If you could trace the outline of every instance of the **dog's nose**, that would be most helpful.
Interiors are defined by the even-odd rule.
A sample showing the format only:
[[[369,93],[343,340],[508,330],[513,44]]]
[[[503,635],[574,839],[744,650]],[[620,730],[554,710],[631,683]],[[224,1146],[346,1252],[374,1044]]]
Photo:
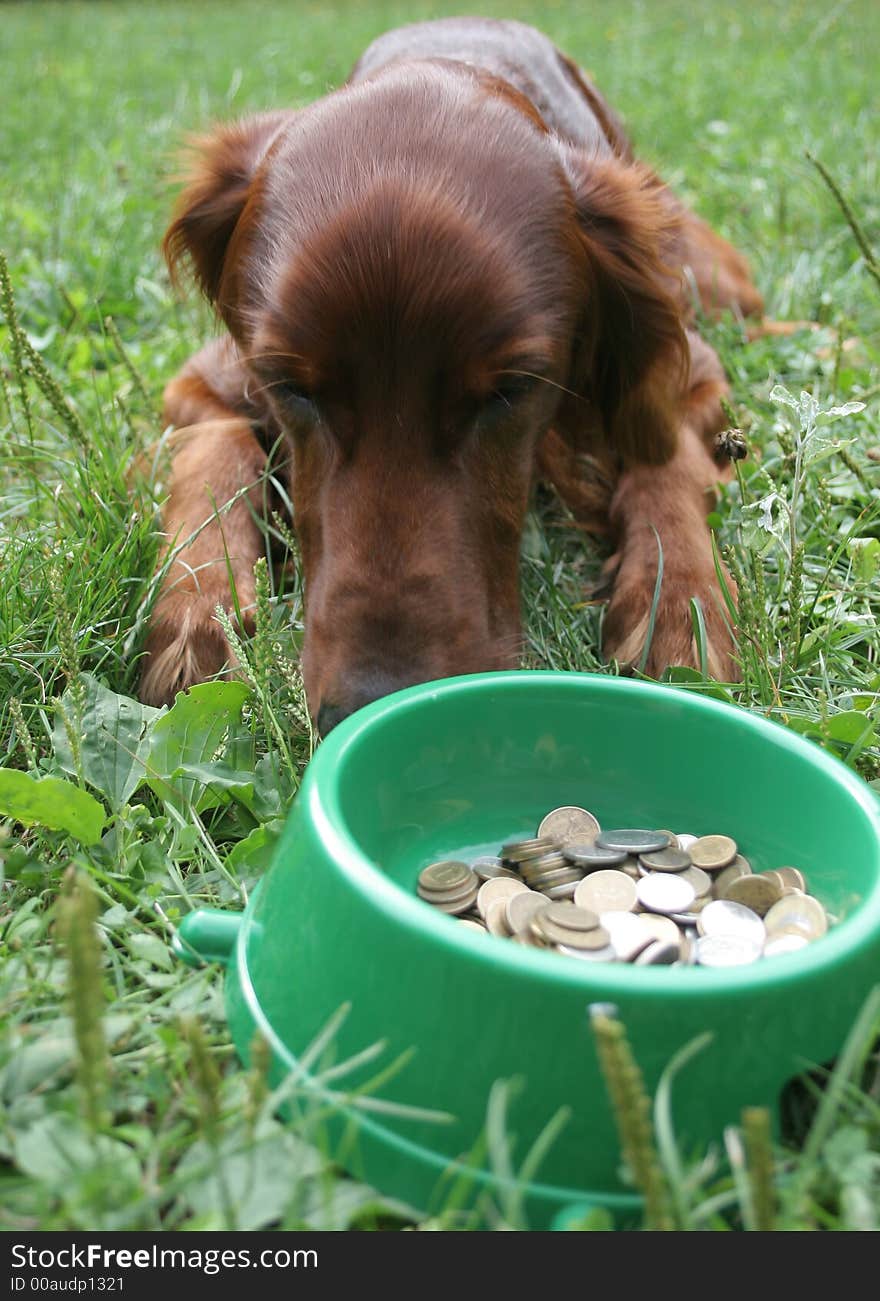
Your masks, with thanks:
[[[325,738],[330,731],[351,714],[376,700],[421,680],[416,674],[400,675],[375,672],[364,675],[329,692],[322,701],[315,716],[319,734]]]

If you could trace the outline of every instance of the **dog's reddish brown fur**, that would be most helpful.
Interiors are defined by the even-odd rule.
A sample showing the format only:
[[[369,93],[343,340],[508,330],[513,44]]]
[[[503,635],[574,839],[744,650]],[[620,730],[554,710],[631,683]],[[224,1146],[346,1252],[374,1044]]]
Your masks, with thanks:
[[[343,88],[301,111],[266,114],[217,131],[202,142],[165,245],[172,268],[186,258],[229,331],[195,356],[166,390],[166,419],[179,430],[163,526],[176,551],[153,615],[141,691],[156,702],[221,669],[230,653],[213,613],[218,601],[231,607],[229,568],[246,617],[262,540],[255,517],[269,446],[282,446],[304,566],[307,610],[303,668],[310,708],[324,730],[365,702],[405,684],[463,672],[517,666],[519,650],[518,554],[529,491],[536,474],[550,480],[584,526],[614,538],[614,588],[604,624],[604,652],[625,661],[638,661],[646,639],[661,539],[665,575],[646,669],[695,661],[689,598],[702,600],[712,673],[730,677],[736,670],[705,518],[714,483],[724,474],[711,454],[727,383],[716,355],[695,331],[690,284],[707,312],[760,313],[761,300],[738,253],[681,205],[652,172],[635,160],[618,120],[580,71],[538,32],[516,23],[454,18],[392,31],[369,47]]]

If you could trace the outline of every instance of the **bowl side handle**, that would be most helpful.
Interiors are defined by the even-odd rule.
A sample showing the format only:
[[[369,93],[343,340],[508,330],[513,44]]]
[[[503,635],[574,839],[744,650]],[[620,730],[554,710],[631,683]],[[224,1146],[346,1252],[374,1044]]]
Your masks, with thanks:
[[[213,909],[196,909],[184,918],[172,938],[171,947],[175,956],[189,966],[198,967],[210,962],[229,963],[233,954],[239,930],[244,914]]]

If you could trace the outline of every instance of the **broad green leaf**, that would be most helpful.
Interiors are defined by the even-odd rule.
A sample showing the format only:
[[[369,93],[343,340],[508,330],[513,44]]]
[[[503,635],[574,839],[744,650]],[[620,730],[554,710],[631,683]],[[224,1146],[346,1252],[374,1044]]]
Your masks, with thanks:
[[[849,744],[853,744],[866,739],[866,735],[873,732],[873,722],[864,713],[856,710],[849,710],[834,715],[829,721],[827,731],[831,739]]]
[[[185,774],[185,765],[208,766],[223,758],[230,741],[240,729],[242,710],[251,690],[245,683],[229,681],[200,684],[177,696],[172,708],[155,722],[151,730],[148,758],[148,784],[162,800],[180,812],[197,805],[207,786],[203,779]]]
[[[812,735],[821,738],[822,734],[820,720],[813,718],[808,718],[790,714],[784,717],[777,713],[772,715],[790,729],[803,735]]]
[[[224,758],[211,763],[181,763],[170,776],[175,779],[187,779],[211,789],[216,792],[228,792],[248,807],[252,804],[254,785],[254,775],[252,771],[237,770],[229,767]],[[199,803],[200,810],[208,807],[203,796]]]
[[[326,1168],[324,1158],[313,1148],[274,1121],[264,1121],[253,1135],[244,1124],[224,1134],[216,1149],[200,1138],[188,1149],[177,1167],[176,1178],[183,1181],[180,1196],[192,1211],[202,1216],[223,1217],[230,1208],[237,1231],[254,1231],[280,1220],[291,1200],[305,1195],[305,1187]],[[234,1227],[222,1219],[218,1221],[224,1228]]]
[[[147,933],[135,932],[127,937],[126,943],[131,952],[137,957],[164,971],[171,971],[176,968],[167,944],[154,935]]]
[[[7,1106],[17,1097],[26,1095],[38,1087],[44,1088],[56,1077],[72,1075],[76,1060],[76,1043],[70,1018],[64,1017],[40,1023],[38,1035],[14,1031],[7,1060],[0,1071],[0,1098]],[[127,1014],[104,1015],[102,1022],[104,1035],[109,1044],[130,1033],[135,1025],[135,1017]]]
[[[52,777],[36,778],[27,773],[12,769],[0,769],[0,814],[12,817],[26,825],[35,825],[66,832],[85,845],[94,844],[99,840],[107,815],[102,805],[86,791],[62,779]]]
[[[75,1116],[51,1114],[38,1121],[14,1140],[17,1164],[28,1175],[55,1188],[66,1188],[70,1194],[82,1180],[100,1171],[116,1180],[118,1198],[130,1197],[137,1193],[141,1182],[141,1168],[131,1148],[104,1134],[91,1134]]]
[[[82,778],[105,797],[114,812],[127,803],[134,792],[146,779],[146,761],[150,746],[150,728],[154,721],[164,712],[112,691],[89,674],[81,674],[81,680],[86,689],[86,707],[82,717],[81,736]],[[63,718],[72,721],[70,691],[57,704],[53,736],[55,756],[63,771],[77,773]]]
[[[711,696],[727,703],[732,703],[732,696],[726,689],[719,684],[707,679],[697,670],[689,666],[677,665],[670,665],[664,672],[663,681],[679,685],[700,687],[700,694]]]
[[[257,763],[254,772],[254,801],[250,811],[262,821],[286,815],[296,788],[295,779],[284,765],[279,753],[275,751],[264,754]]]
[[[239,876],[244,868],[249,873],[260,874],[269,867],[272,861],[279,838],[285,824],[283,819],[276,819],[256,827],[242,840],[237,843],[227,857],[225,864]]]

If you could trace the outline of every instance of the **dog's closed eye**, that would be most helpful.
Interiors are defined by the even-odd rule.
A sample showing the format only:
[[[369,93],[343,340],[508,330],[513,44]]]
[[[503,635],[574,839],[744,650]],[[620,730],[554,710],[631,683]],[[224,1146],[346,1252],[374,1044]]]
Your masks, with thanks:
[[[540,382],[540,377],[536,375],[503,374],[498,377],[491,392],[480,402],[478,419],[483,423],[501,419],[510,414],[534,391]]]
[[[293,415],[309,420],[316,420],[319,414],[318,405],[315,398],[301,383],[291,380],[280,380],[269,383],[267,389],[281,406]]]

